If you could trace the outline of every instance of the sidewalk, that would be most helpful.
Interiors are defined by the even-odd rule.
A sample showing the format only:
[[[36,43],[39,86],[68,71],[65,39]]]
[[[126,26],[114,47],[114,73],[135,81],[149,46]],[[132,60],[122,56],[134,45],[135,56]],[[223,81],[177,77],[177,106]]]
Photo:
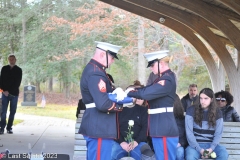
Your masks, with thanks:
[[[3,135],[0,135],[0,145],[3,144],[3,147],[0,147],[0,152],[5,151],[7,148],[12,154],[25,153],[29,152],[29,142],[31,145],[32,153],[37,154],[44,152],[50,153],[67,154],[70,156],[70,160],[73,160],[75,129],[75,121],[73,120],[64,119],[51,117],[36,116],[32,115],[27,115],[16,113],[15,119],[21,119],[25,122],[20,123],[13,127],[13,134],[9,134],[5,132]],[[45,149],[43,149],[44,143],[45,145]]]

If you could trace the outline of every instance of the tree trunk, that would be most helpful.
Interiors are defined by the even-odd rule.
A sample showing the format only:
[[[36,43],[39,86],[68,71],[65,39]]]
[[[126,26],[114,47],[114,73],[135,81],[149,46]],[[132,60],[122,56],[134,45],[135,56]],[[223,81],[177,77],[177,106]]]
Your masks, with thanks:
[[[139,18],[138,29],[138,79],[142,84],[146,84],[146,76],[145,67],[146,69],[145,59],[143,55],[145,51],[144,36],[144,23],[141,18]]]
[[[35,86],[36,84],[36,93],[41,93],[40,84],[40,82],[36,82]]]
[[[49,78],[48,87],[48,91],[51,92],[53,91],[53,77],[51,77]]]
[[[65,82],[64,86],[65,94],[65,98],[68,98],[66,99],[70,98],[70,83],[69,82]]]
[[[22,46],[23,50],[22,55],[22,60],[24,64],[27,62],[26,57],[26,19],[25,14],[23,14],[22,19]],[[21,5],[22,11],[26,6],[26,2],[25,0],[21,0]],[[23,79],[23,84],[26,84],[27,83],[26,80]]]

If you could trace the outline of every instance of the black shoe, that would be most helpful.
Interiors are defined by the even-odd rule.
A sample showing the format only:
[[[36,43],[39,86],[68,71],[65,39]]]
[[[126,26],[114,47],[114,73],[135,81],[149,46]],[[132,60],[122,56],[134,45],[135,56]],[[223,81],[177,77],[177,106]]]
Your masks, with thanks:
[[[13,133],[12,129],[8,130],[7,131],[8,134],[13,134]]]
[[[4,130],[0,130],[0,134],[4,134]]]

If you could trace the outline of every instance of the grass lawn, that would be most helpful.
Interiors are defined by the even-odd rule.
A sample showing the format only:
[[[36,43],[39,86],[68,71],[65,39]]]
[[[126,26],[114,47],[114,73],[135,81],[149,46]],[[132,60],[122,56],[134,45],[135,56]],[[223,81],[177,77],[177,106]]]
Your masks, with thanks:
[[[16,125],[24,121],[20,119],[14,119],[13,125]]]
[[[76,120],[76,113],[77,107],[75,106],[58,105],[54,104],[47,104],[44,108],[35,106],[18,106],[17,111],[19,113],[27,114],[32,115],[46,116],[53,117],[64,118],[69,119]]]

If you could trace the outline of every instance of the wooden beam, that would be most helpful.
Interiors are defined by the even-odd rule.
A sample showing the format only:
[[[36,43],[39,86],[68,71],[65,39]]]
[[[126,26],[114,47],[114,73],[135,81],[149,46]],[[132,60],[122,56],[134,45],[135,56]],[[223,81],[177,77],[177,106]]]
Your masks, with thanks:
[[[193,14],[188,13],[178,9],[170,7],[169,5],[165,5],[165,4],[147,0],[123,0],[125,1],[136,6],[140,7],[144,7],[144,8],[156,13],[165,15],[166,19],[165,23],[168,19],[168,17],[170,17],[179,22],[180,22],[191,29],[197,33],[206,40],[206,41],[214,50],[221,60],[223,64],[226,71],[227,72],[236,72],[236,68],[234,65],[233,59],[231,57],[225,46],[218,38],[208,27],[210,25],[209,22],[202,18]],[[232,78],[234,77],[230,77],[228,78]]]
[[[216,91],[220,90],[218,83],[219,76],[218,72],[216,72],[218,69],[216,64],[210,52],[209,51],[200,39],[196,36],[192,30],[174,19],[168,18],[166,22],[162,25],[164,25],[172,29],[181,35],[192,44],[202,57],[206,64],[210,75],[213,87]],[[115,0],[113,2],[110,0],[100,0],[102,1],[120,8],[131,12],[159,23],[159,18],[165,16],[158,13],[150,11],[147,9],[139,7],[141,6],[136,6],[123,1]]]
[[[240,93],[238,90],[238,86],[240,86],[240,80],[239,82],[240,76],[239,72],[238,72],[230,55],[226,48],[213,32],[211,32],[207,26],[208,23],[204,19],[199,17],[192,14],[182,14],[178,9],[174,9],[169,6],[158,3],[153,3],[153,1],[150,2],[145,0],[133,0],[128,4],[121,0],[101,0],[103,1],[114,6],[120,7],[116,4],[118,3],[120,5],[124,4],[121,8],[129,11],[134,13],[133,10],[135,10],[138,6],[139,13],[136,14],[141,15],[140,13],[145,11],[140,7],[143,6],[143,8],[159,14],[160,15],[162,14],[161,13],[166,16],[166,22],[168,17],[170,17],[179,22],[187,26],[203,37],[210,45],[215,51],[218,55],[223,64],[229,80],[230,88],[232,89],[232,93],[234,97],[236,97],[234,104],[239,104],[240,102]],[[128,5],[130,6],[130,4],[133,4],[129,10]],[[152,16],[152,14],[148,12],[148,16]],[[146,17],[145,13],[142,15]]]
[[[168,0],[168,1],[185,8],[191,11],[205,19],[214,25],[225,34],[228,38],[234,45],[239,51],[240,49],[240,31],[233,23],[217,10],[211,7],[206,3],[202,1],[196,0]]]
[[[234,44],[233,46],[232,42],[228,41],[230,40],[224,37],[220,36],[217,35],[221,42],[225,45],[226,45],[230,46],[234,48]]]
[[[219,0],[221,3],[227,6],[233,10],[239,15],[240,15],[240,1],[238,0]]]

